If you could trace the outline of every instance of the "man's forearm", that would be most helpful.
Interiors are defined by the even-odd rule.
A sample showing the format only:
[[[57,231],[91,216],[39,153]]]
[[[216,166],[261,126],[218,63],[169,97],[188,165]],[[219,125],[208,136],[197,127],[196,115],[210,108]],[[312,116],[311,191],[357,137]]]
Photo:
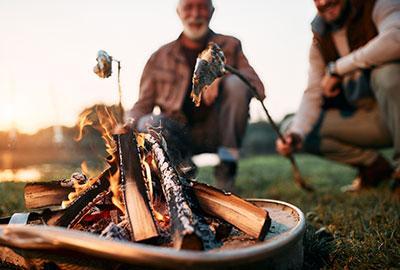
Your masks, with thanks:
[[[375,38],[369,41],[366,45],[339,59],[336,63],[338,74],[343,75],[361,68],[369,68],[400,59],[400,1],[396,0],[377,0],[374,9],[372,17],[379,33]]]
[[[353,52],[348,55],[341,58],[336,61],[336,70],[339,75],[344,75],[353,71],[357,69],[363,69],[381,65],[388,62],[400,59],[400,29],[391,29],[391,30],[381,34],[372,40],[363,47]]]

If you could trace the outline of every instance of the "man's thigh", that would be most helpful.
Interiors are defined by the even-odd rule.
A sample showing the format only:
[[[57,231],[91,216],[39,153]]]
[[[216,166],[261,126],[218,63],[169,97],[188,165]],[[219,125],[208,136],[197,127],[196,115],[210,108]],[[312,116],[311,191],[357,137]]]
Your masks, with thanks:
[[[381,96],[386,96],[390,98],[396,100],[400,100],[400,61],[396,61],[398,62],[393,62],[385,64],[376,68],[372,70],[371,75],[371,85],[373,90],[375,94],[378,98]]]
[[[363,147],[370,147],[375,148],[391,146],[392,140],[388,129],[382,120],[381,115],[377,106],[369,110],[360,109],[352,113],[347,114],[337,110],[327,110],[324,114],[319,133],[321,137],[325,137],[339,141],[348,144]]]

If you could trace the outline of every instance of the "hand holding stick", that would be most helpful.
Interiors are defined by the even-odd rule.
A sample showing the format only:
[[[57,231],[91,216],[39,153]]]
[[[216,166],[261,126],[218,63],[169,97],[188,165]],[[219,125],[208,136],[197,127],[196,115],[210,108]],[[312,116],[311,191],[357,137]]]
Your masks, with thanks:
[[[255,87],[250,82],[247,78],[236,69],[230,66],[225,63],[225,57],[223,52],[217,44],[210,42],[205,50],[198,57],[193,76],[193,88],[191,94],[191,96],[196,105],[199,106],[201,101],[201,95],[214,80],[228,73],[228,72],[237,76],[248,86],[253,96],[259,100],[273,128],[282,142],[286,143],[287,142],[266,108],[261,98],[258,94]],[[307,184],[301,176],[299,169],[293,155],[289,154],[287,157],[291,162],[295,183],[303,189],[307,191],[311,191],[315,190],[311,186]]]

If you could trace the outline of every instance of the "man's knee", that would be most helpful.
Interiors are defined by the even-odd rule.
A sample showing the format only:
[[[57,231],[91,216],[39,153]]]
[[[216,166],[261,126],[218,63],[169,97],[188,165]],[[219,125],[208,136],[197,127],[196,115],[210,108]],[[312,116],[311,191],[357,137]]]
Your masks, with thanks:
[[[250,102],[251,96],[251,95],[247,86],[235,75],[230,75],[226,77],[225,77],[222,82],[222,96],[224,100],[228,100],[238,105],[242,104],[246,105]]]
[[[372,71],[371,78],[371,84],[374,91],[378,98],[381,96],[384,96],[391,99],[396,97],[396,99],[400,98],[400,62],[395,62],[397,63],[392,63],[386,64],[376,68]]]

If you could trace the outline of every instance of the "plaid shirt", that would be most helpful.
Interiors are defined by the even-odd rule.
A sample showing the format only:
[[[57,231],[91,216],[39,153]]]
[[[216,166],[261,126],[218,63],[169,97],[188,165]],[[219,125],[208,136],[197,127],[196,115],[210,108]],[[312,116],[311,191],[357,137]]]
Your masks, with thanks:
[[[180,118],[182,115],[182,107],[188,87],[188,83],[192,75],[190,74],[193,67],[189,67],[181,48],[180,36],[178,39],[161,47],[149,59],[145,67],[141,77],[139,98],[127,116],[136,121],[146,114],[150,114],[155,106],[159,106],[162,113],[169,117]],[[236,68],[244,74],[257,89],[259,95],[264,99],[264,87],[258,76],[254,70],[249,64],[243,53],[240,41],[234,37],[213,33],[211,33],[210,41],[217,43],[223,50],[226,58],[227,64]]]

